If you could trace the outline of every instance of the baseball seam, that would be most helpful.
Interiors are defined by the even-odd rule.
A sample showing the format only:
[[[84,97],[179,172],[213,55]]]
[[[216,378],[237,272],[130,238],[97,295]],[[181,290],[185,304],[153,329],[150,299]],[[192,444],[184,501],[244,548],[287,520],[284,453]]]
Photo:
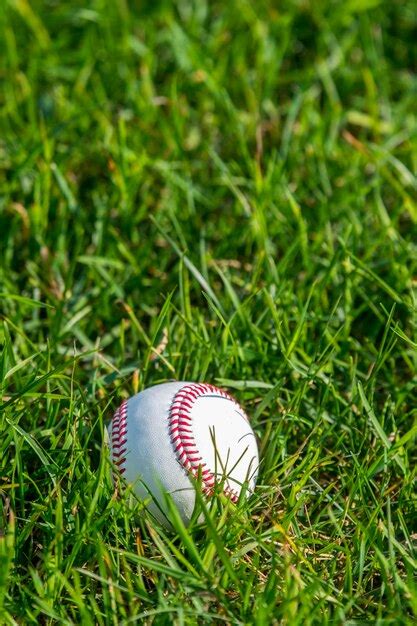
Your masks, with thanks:
[[[184,386],[175,394],[169,410],[169,434],[177,459],[185,470],[197,478],[201,475],[203,491],[208,495],[212,494],[216,481],[216,477],[204,461],[196,443],[192,427],[192,418],[191,413],[193,406],[197,399],[203,396],[215,393],[217,395],[227,399],[239,406],[232,396],[223,390],[212,385],[204,383],[191,383]],[[222,492],[234,502],[237,502],[240,492],[226,484]]]
[[[123,475],[126,470],[127,435],[128,428],[127,423],[127,406],[128,402],[124,401],[116,411],[113,417],[111,433],[111,445],[112,459],[114,468],[113,475],[116,473]]]

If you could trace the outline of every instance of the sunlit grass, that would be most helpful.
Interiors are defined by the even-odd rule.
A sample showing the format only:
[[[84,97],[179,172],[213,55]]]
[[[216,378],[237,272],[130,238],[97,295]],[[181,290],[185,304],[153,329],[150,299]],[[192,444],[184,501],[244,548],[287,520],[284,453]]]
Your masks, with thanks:
[[[102,0],[69,2],[9,0],[0,7],[0,229],[2,330],[0,434],[0,624],[129,624],[412,624],[417,618],[416,396],[417,336],[417,139],[415,57],[415,12],[413,2],[283,2],[220,2],[138,3]],[[103,432],[119,401],[152,384],[172,379],[208,381],[228,388],[245,408],[260,442],[261,470],[255,495],[235,506],[220,496],[198,503],[205,522],[186,529],[178,518],[174,534],[162,528],[126,493],[112,485]]]

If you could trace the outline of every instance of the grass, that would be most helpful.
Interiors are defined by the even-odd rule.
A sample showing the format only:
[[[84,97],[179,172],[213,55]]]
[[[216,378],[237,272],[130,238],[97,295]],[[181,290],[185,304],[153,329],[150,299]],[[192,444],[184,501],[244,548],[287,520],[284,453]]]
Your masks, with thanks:
[[[249,2],[245,0],[168,2],[7,0],[0,7],[0,195],[2,348],[0,434],[0,624],[351,624],[412,624],[417,620],[416,376],[417,358],[417,155],[415,2],[401,0]],[[206,525],[167,533],[137,506],[132,511],[126,497],[113,494],[102,433],[119,401],[152,384],[172,379],[205,380],[228,388],[246,408],[260,442],[262,462],[258,488],[251,499],[234,507],[218,497],[205,509]]]

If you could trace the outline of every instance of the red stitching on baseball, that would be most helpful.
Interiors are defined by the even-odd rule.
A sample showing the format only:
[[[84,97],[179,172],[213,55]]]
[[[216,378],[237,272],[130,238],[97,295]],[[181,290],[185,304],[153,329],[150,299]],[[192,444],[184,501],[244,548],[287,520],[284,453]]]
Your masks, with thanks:
[[[111,430],[112,440],[112,444],[111,448],[112,454],[112,461],[119,474],[124,474],[126,470],[125,463],[126,465],[126,457],[127,447],[123,447],[127,444],[127,401],[124,401],[116,411],[113,418]],[[116,477],[115,472],[113,472],[114,479]]]
[[[190,383],[179,390],[174,397],[169,410],[169,432],[174,451],[180,464],[196,478],[201,474],[204,494],[210,495],[216,482],[216,478],[212,471],[206,468],[206,463],[202,462],[202,457],[197,447],[193,431],[184,426],[192,427],[192,418],[191,411],[196,400],[200,397],[214,393],[237,404],[233,397],[223,390],[210,384],[200,383]],[[222,492],[234,502],[238,502],[239,492],[226,484]]]

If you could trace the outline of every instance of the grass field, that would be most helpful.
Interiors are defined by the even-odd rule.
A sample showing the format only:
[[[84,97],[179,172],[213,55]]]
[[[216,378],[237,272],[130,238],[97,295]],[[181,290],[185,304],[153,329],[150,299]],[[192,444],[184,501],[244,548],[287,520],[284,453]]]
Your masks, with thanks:
[[[414,624],[417,619],[417,372],[417,9],[415,1],[339,0],[129,2],[125,0],[2,0],[0,10],[0,218],[2,346],[0,440],[0,624],[281,624]],[[152,384],[172,379],[209,381],[226,388],[245,406],[259,440],[262,459],[258,488],[250,500],[234,506],[220,497],[213,500],[206,525],[168,532],[112,488],[102,431],[121,400]]]

